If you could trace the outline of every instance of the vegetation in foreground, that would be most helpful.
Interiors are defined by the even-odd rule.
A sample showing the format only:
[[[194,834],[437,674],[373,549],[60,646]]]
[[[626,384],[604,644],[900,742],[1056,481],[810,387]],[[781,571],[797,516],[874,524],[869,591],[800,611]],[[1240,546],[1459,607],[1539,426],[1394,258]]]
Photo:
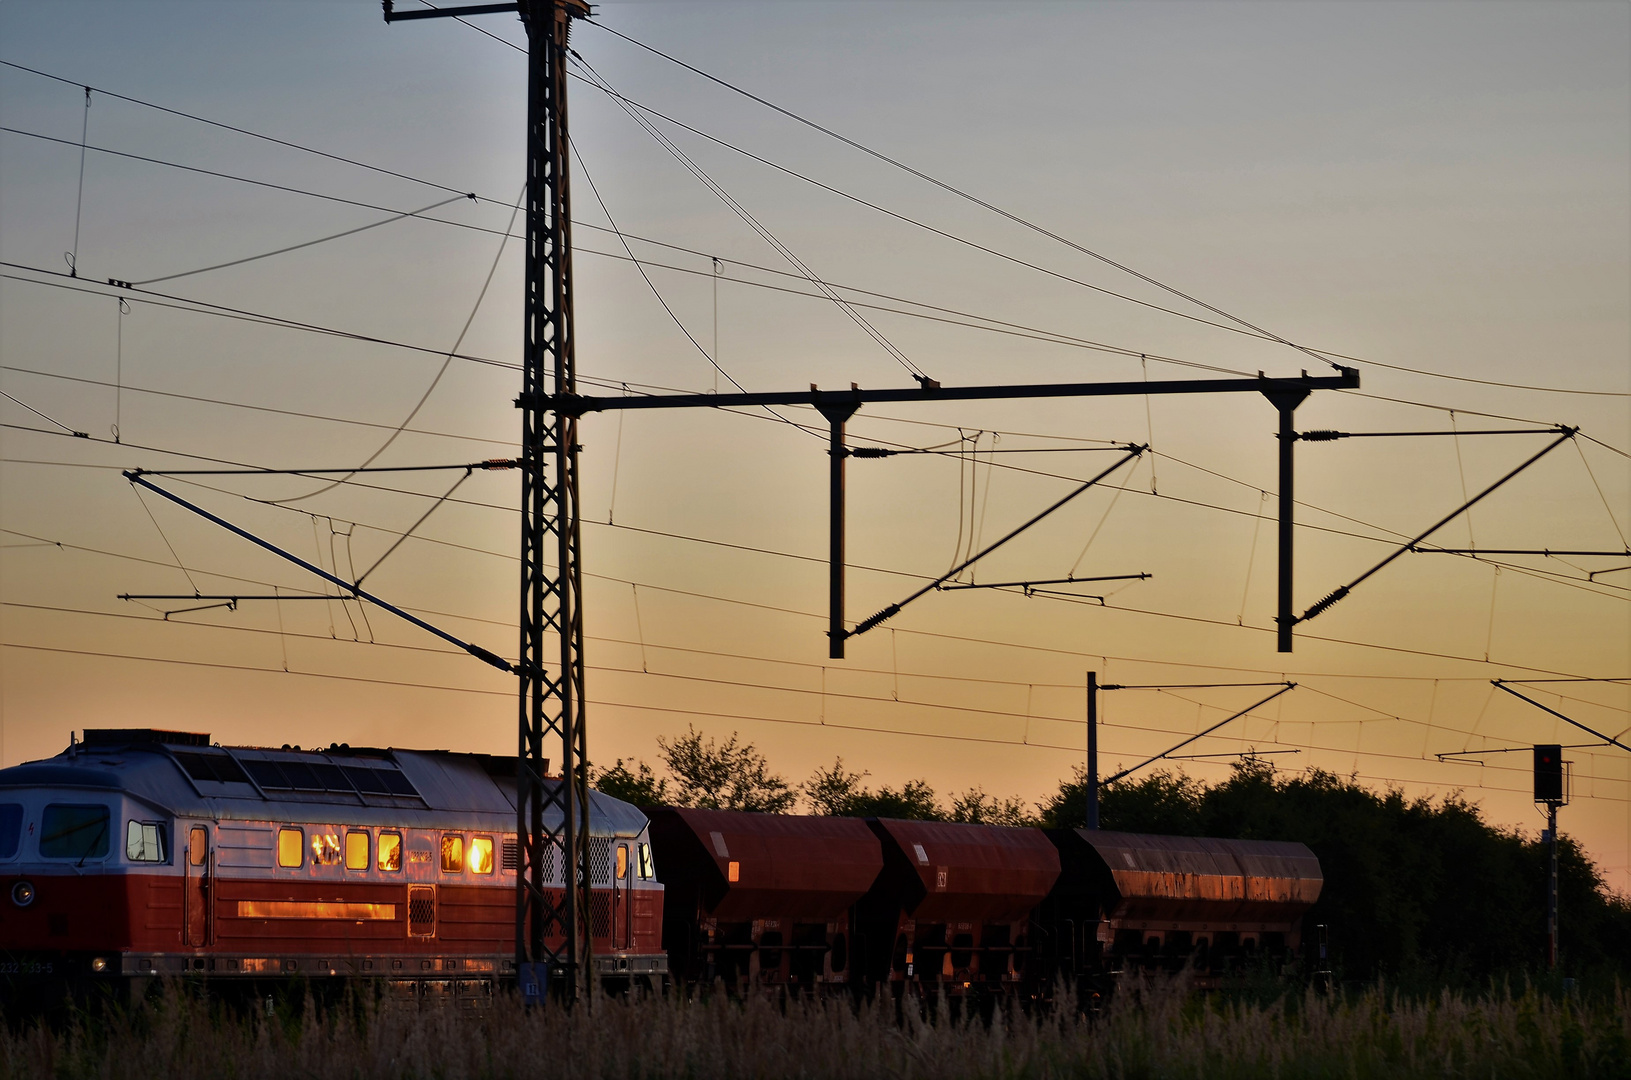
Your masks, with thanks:
[[[219,1078],[513,1078],[752,1077],[757,1078],[896,1077],[934,1080],[1050,1078],[1419,1077],[1631,1077],[1631,995],[1553,997],[1533,991],[1404,998],[1378,988],[1345,997],[1292,996],[1266,1001],[1187,995],[1179,989],[1122,995],[1094,1017],[1063,1006],[1034,1019],[1019,1011],[965,1020],[908,1009],[899,1021],[891,1001],[854,1009],[847,1000],[777,1006],[761,1001],[659,999],[597,1000],[592,1008],[526,1010],[508,997],[483,1010],[423,1012],[367,1007],[230,1012],[172,988],[158,1001],[106,1019],[0,1029],[0,1078]]]

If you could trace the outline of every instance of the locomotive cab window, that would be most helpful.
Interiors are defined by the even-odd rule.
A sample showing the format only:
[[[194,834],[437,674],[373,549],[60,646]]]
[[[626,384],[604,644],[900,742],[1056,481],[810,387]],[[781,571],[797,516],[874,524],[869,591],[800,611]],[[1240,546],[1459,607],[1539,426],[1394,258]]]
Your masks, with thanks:
[[[473,836],[470,841],[469,860],[469,868],[472,873],[479,874],[491,874],[494,868],[494,842],[492,837],[482,836]]]
[[[44,858],[84,859],[105,857],[109,852],[110,809],[106,806],[53,804],[45,807],[41,825],[40,854]]]
[[[350,831],[345,834],[344,857],[346,869],[354,871],[365,871],[369,868],[370,836],[366,831]]]
[[[400,833],[382,832],[379,836],[376,851],[376,865],[378,870],[388,872],[397,872],[401,870],[402,860],[402,841]]]
[[[126,856],[129,861],[160,863],[166,861],[163,826],[159,823],[130,820],[127,825],[126,838]]]
[[[18,803],[0,803],[0,859],[13,859],[19,851],[23,814],[23,806]]]
[[[286,868],[297,868],[304,865],[304,834],[302,829],[295,827],[280,828],[278,835],[278,866]]]
[[[446,873],[462,873],[464,862],[464,838],[458,835],[444,834],[441,840],[441,870]]]
[[[651,847],[649,843],[641,843],[638,848],[639,874],[642,879],[649,880],[655,876]]]
[[[619,844],[616,849],[616,858],[615,875],[617,879],[622,880],[627,879],[629,867],[629,850],[627,844]]]

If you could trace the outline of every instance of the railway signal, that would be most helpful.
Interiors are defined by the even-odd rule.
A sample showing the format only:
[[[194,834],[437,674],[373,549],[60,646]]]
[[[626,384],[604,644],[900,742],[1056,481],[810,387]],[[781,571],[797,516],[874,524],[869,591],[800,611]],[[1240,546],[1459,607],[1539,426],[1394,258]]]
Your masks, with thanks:
[[[1534,748],[1534,800],[1547,806],[1548,826],[1544,837],[1549,847],[1549,866],[1547,900],[1547,967],[1556,970],[1558,954],[1558,838],[1557,809],[1568,802],[1565,763],[1561,757],[1561,744],[1537,744]]]

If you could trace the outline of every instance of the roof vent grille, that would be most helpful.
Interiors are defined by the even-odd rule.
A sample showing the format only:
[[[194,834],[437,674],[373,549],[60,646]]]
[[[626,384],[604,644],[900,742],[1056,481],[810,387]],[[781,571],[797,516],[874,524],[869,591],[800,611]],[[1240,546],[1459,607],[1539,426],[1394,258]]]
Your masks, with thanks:
[[[140,728],[86,728],[83,732],[83,744],[88,745],[121,745],[149,743],[177,746],[209,747],[211,742],[209,733],[196,733]]]

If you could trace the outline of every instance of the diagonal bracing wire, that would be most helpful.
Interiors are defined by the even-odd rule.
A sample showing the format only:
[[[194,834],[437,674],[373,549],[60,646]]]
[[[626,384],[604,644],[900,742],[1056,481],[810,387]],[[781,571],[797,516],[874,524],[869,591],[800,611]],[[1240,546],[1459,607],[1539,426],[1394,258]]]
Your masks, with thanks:
[[[81,438],[89,438],[88,433],[78,431],[64,424],[50,416],[8,393],[0,390],[0,396],[5,398],[61,429],[65,433]]]
[[[332,234],[258,254],[195,269],[132,282],[131,286],[143,286],[233,267],[318,245],[330,241],[350,236],[410,218],[416,218],[432,210],[466,199],[474,201],[475,195],[467,194],[435,202],[417,210],[404,211],[387,218]]]
[[[890,605],[859,623],[845,636],[854,637],[867,632],[896,614],[907,605],[955,578],[957,574],[1027,530],[1093,487],[1124,465],[1137,459],[1147,447],[1134,444],[1123,457],[987,547],[972,555],[944,574],[920,588],[901,601]]]
[[[1503,679],[1490,680],[1492,686],[1524,701],[1571,725],[1624,750],[1631,750],[1631,746],[1622,743],[1616,738],[1597,731],[1582,723],[1544,705],[1510,688]]]
[[[272,553],[312,573],[345,591],[351,599],[365,600],[454,645],[478,659],[509,674],[517,674],[522,670],[491,651],[458,638],[411,613],[362,589],[358,583],[350,582],[255,535],[148,481],[139,469],[122,473],[134,485],[139,485]]]
[[[1295,621],[1299,623],[1309,621],[1348,595],[1357,586],[1406,553],[1417,551],[1420,543],[1437,530],[1463,513],[1500,487],[1564,443],[1573,439],[1578,429],[1563,426],[1560,437],[1522,463],[1423,532],[1414,537],[1374,566],[1347,584],[1340,587],[1317,602]]]
[[[1200,732],[1185,739],[1167,750],[1155,755],[1100,782],[1104,787],[1124,778],[1132,773],[1168,756],[1198,740],[1218,730],[1229,723],[1272,701],[1298,686],[1295,682],[1286,682],[1280,689],[1261,700],[1231,715]]]

